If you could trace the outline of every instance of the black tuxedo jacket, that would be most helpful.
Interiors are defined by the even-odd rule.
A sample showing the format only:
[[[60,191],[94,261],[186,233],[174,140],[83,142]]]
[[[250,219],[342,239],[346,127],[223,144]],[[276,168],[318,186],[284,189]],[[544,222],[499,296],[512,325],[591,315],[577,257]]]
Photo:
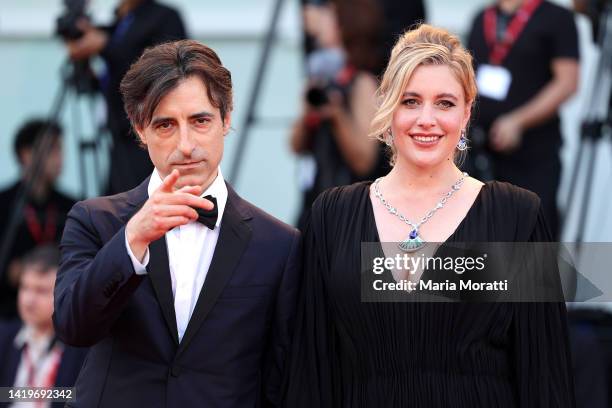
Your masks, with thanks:
[[[76,401],[71,407],[224,407],[277,406],[281,376],[289,346],[301,265],[300,232],[284,224],[242,199],[228,186],[229,194],[214,255],[202,289],[182,341],[178,343],[178,338],[165,237],[149,245],[150,257],[146,275],[136,275],[125,245],[125,224],[148,198],[146,179],[141,185],[130,191],[113,196],[97,198],[77,203],[69,214],[61,244],[62,258],[56,282],[54,322],[58,336],[69,345],[92,346],[76,383]]]
[[[0,386],[5,387],[11,387],[14,385],[18,368],[21,360],[23,348],[19,348],[15,347],[14,341],[17,334],[23,325],[22,321],[16,320],[0,323],[0,363]],[[54,386],[59,387],[72,387],[74,384],[88,350],[85,348],[78,348],[65,346],[57,373]],[[51,403],[51,408],[60,408],[66,404],[60,402]],[[11,404],[0,402],[0,407],[7,407]]]

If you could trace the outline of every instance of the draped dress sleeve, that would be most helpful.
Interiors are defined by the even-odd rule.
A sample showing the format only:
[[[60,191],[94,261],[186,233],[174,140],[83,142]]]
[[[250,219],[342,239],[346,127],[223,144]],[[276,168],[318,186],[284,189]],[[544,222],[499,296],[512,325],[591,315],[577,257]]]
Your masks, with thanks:
[[[328,193],[324,192],[313,205],[304,235],[304,264],[302,285],[298,302],[298,309],[289,368],[284,381],[282,406],[294,408],[334,407],[334,372],[337,372],[334,349],[335,337],[333,323],[330,313],[329,293],[327,283],[329,275],[329,262],[327,254],[326,217],[326,209],[329,205],[327,197]]]
[[[560,301],[547,301],[545,302],[516,303],[513,324],[514,350],[518,404],[519,408],[556,408],[575,407],[574,388],[565,302]],[[530,211],[536,219],[527,242],[552,242],[552,237],[546,224],[538,198]],[[556,253],[547,253],[543,262],[556,262]]]

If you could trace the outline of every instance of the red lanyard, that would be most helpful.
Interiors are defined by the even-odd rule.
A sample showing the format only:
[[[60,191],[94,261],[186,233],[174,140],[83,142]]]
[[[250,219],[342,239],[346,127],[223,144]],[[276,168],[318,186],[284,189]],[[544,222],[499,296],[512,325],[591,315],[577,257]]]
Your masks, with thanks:
[[[489,63],[496,65],[500,65],[506,57],[536,9],[542,2],[542,0],[525,0],[523,4],[509,23],[501,41],[497,41],[497,11],[495,6],[490,7],[485,11],[484,18],[484,31],[485,39],[490,50],[489,57]]]
[[[44,360],[44,356],[40,356],[38,363],[34,364],[30,355],[27,344],[23,350],[24,358],[28,375],[27,376],[27,385],[30,387],[50,387],[54,385],[59,367],[62,353],[58,347],[54,347],[51,353],[52,363],[51,368],[41,384],[36,384],[35,380],[37,371],[41,369],[42,363]]]
[[[48,388],[54,386],[56,379],[60,363],[61,362],[62,350],[55,346],[51,352],[52,363],[51,361],[51,366],[47,374],[41,383],[37,384],[36,381],[36,374],[42,367],[45,360],[45,356],[41,356],[36,364],[33,362],[29,352],[27,344],[23,347],[23,354],[27,372],[27,387],[39,387]],[[42,405],[45,401],[35,401],[36,406]]]
[[[57,220],[55,208],[51,203],[46,210],[45,225],[44,232],[42,226],[37,217],[36,212],[32,206],[28,204],[24,208],[24,214],[26,223],[29,231],[34,240],[37,244],[41,244],[55,241],[56,226]]]

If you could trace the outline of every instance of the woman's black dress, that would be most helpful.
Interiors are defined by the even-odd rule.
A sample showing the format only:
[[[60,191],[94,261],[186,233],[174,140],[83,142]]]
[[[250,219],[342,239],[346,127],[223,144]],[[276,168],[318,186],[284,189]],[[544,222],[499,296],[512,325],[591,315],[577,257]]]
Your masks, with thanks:
[[[304,276],[290,365],[284,386],[285,407],[505,407],[575,407],[568,342],[565,304],[556,303],[362,303],[360,295],[360,243],[379,241],[369,194],[370,183],[364,182],[325,191],[314,204],[304,243]],[[465,218],[447,242],[533,242],[550,241],[550,235],[544,223],[538,198],[534,194],[506,183],[490,182],[485,184]]]

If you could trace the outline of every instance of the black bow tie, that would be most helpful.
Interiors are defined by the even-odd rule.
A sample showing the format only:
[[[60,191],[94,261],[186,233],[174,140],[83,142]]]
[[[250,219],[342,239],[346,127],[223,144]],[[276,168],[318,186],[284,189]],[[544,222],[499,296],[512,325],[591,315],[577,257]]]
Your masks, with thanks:
[[[210,195],[203,197],[212,202],[214,206],[212,210],[205,210],[201,208],[194,208],[198,214],[198,219],[196,220],[209,228],[209,229],[213,230],[217,221],[218,215],[218,211],[217,202],[216,198]]]

